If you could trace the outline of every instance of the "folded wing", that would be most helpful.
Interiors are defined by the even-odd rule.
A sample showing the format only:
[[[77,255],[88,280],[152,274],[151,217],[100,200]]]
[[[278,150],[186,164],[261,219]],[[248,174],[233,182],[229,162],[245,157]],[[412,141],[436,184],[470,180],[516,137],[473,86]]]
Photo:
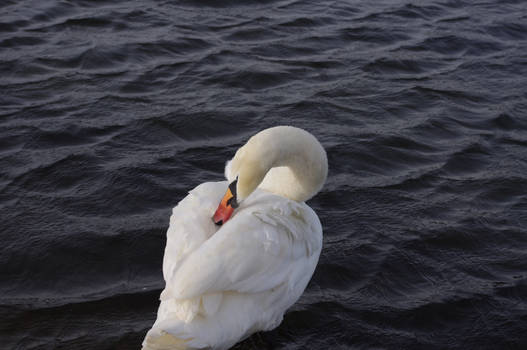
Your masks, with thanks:
[[[295,284],[307,274],[310,277],[317,262],[321,247],[321,228],[319,220],[311,209],[303,203],[298,203],[260,190],[252,196],[227,223],[209,238],[202,241],[199,246],[187,254],[164,273],[167,284],[165,294],[176,299],[190,299],[200,296],[223,292],[256,293],[270,290],[284,284],[293,289]],[[205,212],[203,220],[210,220]]]

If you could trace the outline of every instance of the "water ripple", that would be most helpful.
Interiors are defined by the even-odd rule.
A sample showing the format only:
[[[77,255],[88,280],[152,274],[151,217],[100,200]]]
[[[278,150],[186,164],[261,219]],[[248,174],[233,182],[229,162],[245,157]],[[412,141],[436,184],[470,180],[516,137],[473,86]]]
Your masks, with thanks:
[[[267,1],[111,1],[57,0],[44,2],[7,0],[0,4],[0,206],[2,210],[0,265],[0,331],[5,347],[30,349],[53,348],[137,348],[153,321],[163,280],[160,270],[170,209],[192,188],[201,182],[221,179],[225,162],[252,133],[281,123],[303,127],[319,137],[328,152],[330,172],[325,188],[309,203],[319,215],[326,235],[320,263],[307,291],[276,330],[251,337],[234,349],[315,349],[338,348],[371,349],[466,349],[525,348],[527,232],[527,124],[524,117],[527,106],[527,44],[526,7],[523,1],[498,1],[351,2],[285,0]]]

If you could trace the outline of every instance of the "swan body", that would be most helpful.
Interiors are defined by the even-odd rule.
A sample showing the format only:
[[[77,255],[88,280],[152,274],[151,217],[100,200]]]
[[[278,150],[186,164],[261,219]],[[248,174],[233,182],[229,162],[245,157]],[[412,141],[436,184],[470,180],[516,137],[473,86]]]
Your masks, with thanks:
[[[314,211],[303,202],[319,191],[325,181],[327,173],[327,159],[323,148],[312,135],[303,130],[291,127],[275,127],[261,132],[251,138],[226,165],[225,173],[228,181],[203,183],[191,191],[173,210],[168,231],[162,273],[167,284],[160,297],[160,304],[156,321],[147,334],[143,343],[143,350],[180,349],[227,349],[255,332],[270,330],[279,325],[286,310],[296,302],[306,287],[316,267],[322,246],[322,227]],[[230,220],[218,227],[210,218],[228,186],[236,178],[239,205]]]

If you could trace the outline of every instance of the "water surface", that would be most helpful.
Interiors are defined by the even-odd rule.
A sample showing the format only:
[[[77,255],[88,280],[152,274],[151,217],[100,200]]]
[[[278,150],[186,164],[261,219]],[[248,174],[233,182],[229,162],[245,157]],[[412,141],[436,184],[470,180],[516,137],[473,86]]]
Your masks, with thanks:
[[[316,135],[328,151],[330,172],[326,187],[309,204],[317,211],[324,228],[324,247],[317,270],[303,297],[286,315],[283,324],[274,331],[254,335],[235,349],[527,349],[527,3],[523,1],[156,1],[16,1],[4,0],[0,6],[0,334],[5,349],[137,349],[155,319],[159,293],[164,285],[160,269],[171,208],[200,182],[222,180],[224,162],[256,131],[283,123],[303,128]]]

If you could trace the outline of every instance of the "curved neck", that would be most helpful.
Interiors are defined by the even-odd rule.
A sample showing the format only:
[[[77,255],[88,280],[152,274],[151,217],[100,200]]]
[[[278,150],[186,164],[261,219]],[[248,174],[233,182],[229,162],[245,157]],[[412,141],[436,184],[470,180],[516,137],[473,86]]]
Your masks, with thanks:
[[[242,147],[236,153],[235,157],[227,164],[225,173],[228,180],[232,181],[238,176],[237,194],[239,200],[243,200],[258,187],[276,194],[298,201],[305,201],[311,198],[322,188],[327,176],[327,157],[323,148],[314,136],[302,129],[286,126],[280,126],[264,130],[255,135]]]

